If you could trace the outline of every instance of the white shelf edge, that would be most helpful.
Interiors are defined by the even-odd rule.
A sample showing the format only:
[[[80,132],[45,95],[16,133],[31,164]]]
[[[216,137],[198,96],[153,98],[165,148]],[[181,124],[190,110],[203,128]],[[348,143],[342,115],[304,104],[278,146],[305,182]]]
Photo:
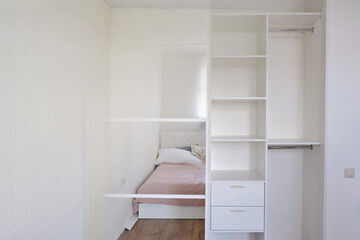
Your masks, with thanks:
[[[244,182],[253,183],[251,182],[260,183],[265,183],[266,179],[259,175],[256,171],[250,170],[211,170],[211,182],[228,182],[226,183],[233,182],[241,182],[246,183]]]
[[[210,230],[210,232],[215,233],[262,233],[265,231],[263,230],[259,231],[247,230],[248,231],[244,230],[241,231],[237,230]]]
[[[139,44],[153,45],[164,46],[207,46],[210,44],[206,42],[190,43],[192,42],[187,43],[165,42],[152,42],[140,41],[136,41],[123,40],[119,42],[121,43],[120,44],[128,45]]]
[[[222,183],[230,183],[234,182],[235,184],[235,182],[248,183],[266,183],[266,180],[210,180],[211,182]]]
[[[236,98],[211,98],[211,101],[214,102],[243,102],[250,101],[248,102],[264,101],[268,98],[264,97],[238,97],[240,98],[234,97]]]
[[[109,198],[139,198],[166,199],[205,199],[205,195],[195,195],[177,194],[104,194],[104,197]]]
[[[212,13],[212,16],[322,16],[322,13],[320,12],[249,12],[239,13],[233,12],[223,13],[217,12],[219,13]]]
[[[315,141],[307,139],[268,139],[268,146],[305,146],[309,145],[318,146],[322,144],[318,141]]]
[[[236,138],[234,139],[224,138],[221,138],[217,139],[211,139],[212,142],[266,142],[266,139],[255,139],[257,138],[249,139],[240,139],[242,138],[236,139]]]
[[[266,142],[266,138],[259,137],[255,136],[218,136],[214,135],[212,136],[211,137],[211,141],[214,142]]]
[[[211,58],[232,58],[230,59],[236,58],[241,59],[252,58],[256,58],[260,59],[264,58],[264,59],[268,56],[266,55],[212,55]]]
[[[198,118],[110,118],[105,121],[116,122],[206,122],[206,119]]]

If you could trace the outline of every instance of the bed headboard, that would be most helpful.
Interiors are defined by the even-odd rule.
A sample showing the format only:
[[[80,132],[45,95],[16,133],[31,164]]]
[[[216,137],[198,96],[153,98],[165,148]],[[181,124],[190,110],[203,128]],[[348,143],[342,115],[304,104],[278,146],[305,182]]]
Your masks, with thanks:
[[[204,132],[164,132],[160,133],[160,148],[170,148],[188,146],[197,144],[202,146],[206,146],[206,133]]]

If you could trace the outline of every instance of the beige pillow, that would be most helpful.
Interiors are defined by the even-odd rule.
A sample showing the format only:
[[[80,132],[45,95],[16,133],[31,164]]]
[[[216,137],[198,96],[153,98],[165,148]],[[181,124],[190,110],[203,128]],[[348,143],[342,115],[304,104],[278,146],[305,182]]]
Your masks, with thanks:
[[[191,145],[191,151],[192,155],[193,155],[199,159],[203,162],[207,161],[206,160],[206,148],[202,146],[195,145]]]

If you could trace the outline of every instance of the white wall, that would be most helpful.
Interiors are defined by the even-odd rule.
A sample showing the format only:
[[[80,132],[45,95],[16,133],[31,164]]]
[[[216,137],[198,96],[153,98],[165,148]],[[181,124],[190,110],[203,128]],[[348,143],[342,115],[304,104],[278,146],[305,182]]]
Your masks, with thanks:
[[[111,9],[111,118],[153,118],[168,117],[172,118],[199,117],[197,113],[200,103],[194,102],[194,96],[200,91],[202,86],[191,83],[199,70],[203,67],[201,63],[206,59],[198,54],[206,52],[206,46],[191,46],[207,43],[209,18],[207,10],[143,9]],[[111,159],[108,164],[106,186],[107,193],[135,193],[138,188],[153,170],[159,146],[159,131],[204,129],[204,124],[147,123],[113,122],[111,126]],[[106,239],[112,240],[117,239],[122,232],[124,224],[132,215],[131,199],[107,199],[106,212]],[[122,178],[126,178],[126,184],[121,185]],[[195,103],[189,105],[189,100]],[[178,65],[182,65],[181,72]],[[182,84],[177,84],[179,79]],[[190,72],[193,76],[188,76]]]
[[[101,0],[56,0],[48,1],[28,0],[24,1],[2,0],[0,6],[0,146],[0,239],[8,240],[29,239],[46,240],[51,239],[68,240],[89,239],[89,232],[92,220],[93,211],[89,211],[95,204],[90,197],[94,188],[91,183],[93,164],[103,157],[104,147],[94,148],[94,137],[105,138],[103,123],[99,128],[93,119],[105,114],[106,95],[109,70],[109,7]]]
[[[360,132],[360,96],[359,92],[360,86],[360,74],[359,70],[360,56],[360,29],[357,25],[360,21],[360,2],[356,0],[328,0],[328,59],[327,72],[328,76],[327,87],[327,121],[326,154],[327,158],[326,183],[326,240],[353,239],[359,239],[360,233],[360,149],[358,145],[358,136]],[[352,179],[344,179],[344,167],[356,167],[356,178]]]

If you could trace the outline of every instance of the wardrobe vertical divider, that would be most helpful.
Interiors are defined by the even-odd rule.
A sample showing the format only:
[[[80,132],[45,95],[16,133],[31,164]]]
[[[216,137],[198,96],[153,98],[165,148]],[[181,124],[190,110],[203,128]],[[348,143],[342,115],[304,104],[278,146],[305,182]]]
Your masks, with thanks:
[[[210,41],[208,103],[208,178],[206,209],[207,213],[206,224],[207,239],[248,239],[265,240],[266,218],[266,180],[267,158],[267,62],[268,16],[264,15],[238,14],[211,14]]]

